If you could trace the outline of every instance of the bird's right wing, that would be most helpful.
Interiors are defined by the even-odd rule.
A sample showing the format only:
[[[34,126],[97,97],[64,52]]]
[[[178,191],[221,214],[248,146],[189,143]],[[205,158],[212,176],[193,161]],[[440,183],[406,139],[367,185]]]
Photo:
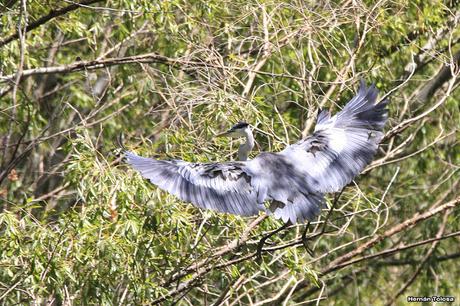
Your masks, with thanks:
[[[252,179],[250,171],[243,162],[211,163],[192,163],[179,160],[158,160],[139,156],[131,152],[125,152],[127,162],[145,178],[149,179],[153,184],[185,201],[190,202],[199,207],[218,211],[240,215],[256,215],[259,211],[264,210],[263,199],[258,198],[258,193],[251,183]]]
[[[333,117],[326,111],[321,112],[318,117],[316,128],[313,134],[277,153],[262,153],[247,165],[253,174],[253,183],[262,195],[283,204],[274,210],[275,216],[285,221],[289,220],[293,223],[306,220],[312,220],[319,212],[324,202],[323,193],[338,191],[346,185],[369,164],[376,152],[379,143],[383,135],[382,130],[387,118],[386,102],[375,104],[378,92],[374,86],[367,87],[362,82],[358,94],[338,113]]]
[[[387,101],[376,103],[378,92],[375,86],[366,87],[365,83],[362,81],[357,95],[345,105],[342,111],[331,118],[329,112],[324,111],[319,114],[314,133],[302,140],[288,147],[279,154],[291,161],[295,166],[296,170],[304,175],[306,184],[316,192],[336,192],[345,186],[371,162],[377,150],[379,143],[383,136],[383,128],[387,119]]]

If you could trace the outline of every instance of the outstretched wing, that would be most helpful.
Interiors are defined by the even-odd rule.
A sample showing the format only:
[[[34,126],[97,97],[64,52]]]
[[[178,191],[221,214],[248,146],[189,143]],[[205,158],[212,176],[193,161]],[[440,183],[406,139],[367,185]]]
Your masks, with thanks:
[[[305,181],[312,189],[318,192],[333,192],[338,191],[346,185],[370,163],[376,153],[379,143],[383,136],[382,130],[387,119],[387,100],[376,104],[378,92],[374,85],[367,87],[362,80],[357,95],[339,112],[331,118],[329,112],[323,111],[319,114],[314,133],[302,140],[288,147],[278,154],[283,155],[295,165],[297,170],[305,175]]]
[[[373,158],[383,134],[382,130],[387,118],[387,100],[376,105],[376,100],[378,92],[374,86],[367,87],[362,81],[358,93],[339,113],[332,117],[329,112],[323,111],[319,114],[316,127],[313,134],[277,153],[263,153],[247,164],[254,175],[253,184],[265,198],[271,198],[281,204],[273,209],[276,217],[293,223],[306,220],[311,220],[319,213],[324,200],[323,193],[338,191],[350,182]]]
[[[141,157],[131,152],[126,152],[126,161],[136,170],[140,172],[142,176],[148,179],[160,188],[178,197],[184,201],[190,202],[201,208],[205,208],[223,212],[241,215],[256,215],[260,210],[264,210],[263,201],[257,197],[258,194],[251,184],[251,174],[243,162],[211,163],[191,163],[179,160],[167,161]]]

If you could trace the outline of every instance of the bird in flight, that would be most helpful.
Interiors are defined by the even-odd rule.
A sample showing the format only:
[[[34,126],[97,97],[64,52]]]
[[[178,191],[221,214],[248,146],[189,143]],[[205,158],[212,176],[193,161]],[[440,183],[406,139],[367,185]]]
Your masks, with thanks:
[[[247,156],[254,146],[254,139],[250,124],[241,121],[225,132],[216,136],[226,136],[234,138],[245,138],[245,142],[238,147],[238,161],[199,163],[194,163],[181,160],[161,160],[139,156],[132,152],[125,151],[126,161],[145,178],[155,185],[185,201],[193,203],[197,207],[243,216],[257,215],[261,211],[272,213],[275,217],[294,224],[313,220],[320,212],[325,203],[324,194],[340,191],[372,161],[383,135],[382,131],[388,116],[387,100],[376,103],[378,91],[373,84],[369,88],[362,80],[358,92],[345,106],[342,110],[333,116],[326,110],[321,111],[318,115],[314,133],[278,152],[262,152],[250,161]],[[272,201],[276,203],[275,208],[264,206],[265,201]]]

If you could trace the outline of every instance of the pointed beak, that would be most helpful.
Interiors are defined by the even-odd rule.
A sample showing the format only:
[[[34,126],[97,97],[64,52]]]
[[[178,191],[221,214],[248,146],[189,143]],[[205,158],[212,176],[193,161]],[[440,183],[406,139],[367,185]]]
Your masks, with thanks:
[[[220,133],[214,136],[214,138],[218,138],[228,136],[230,136],[228,135],[232,132],[229,130],[227,131],[226,131],[222,133]]]

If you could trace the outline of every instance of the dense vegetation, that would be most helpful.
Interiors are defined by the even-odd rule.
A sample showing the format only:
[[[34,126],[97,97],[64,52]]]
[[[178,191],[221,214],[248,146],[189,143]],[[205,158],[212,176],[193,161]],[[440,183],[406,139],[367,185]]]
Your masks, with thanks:
[[[459,124],[460,4],[456,1],[283,1],[87,0],[69,1],[5,0],[0,6],[0,304],[81,305],[137,304],[226,305],[292,305],[303,302],[344,305],[404,303],[406,296],[444,295],[460,297],[458,282],[460,249],[459,172],[460,159]],[[390,118],[378,156],[360,177],[340,193],[328,196],[328,208],[308,227],[303,240],[304,225],[291,226],[268,240],[259,259],[256,250],[260,238],[281,226],[282,222],[263,215],[247,218],[200,210],[156,189],[121,161],[118,141],[142,155],[196,161],[220,161],[233,159],[237,143],[211,137],[241,119],[254,125],[258,151],[277,151],[311,131],[319,107],[338,111],[355,93],[360,78],[376,83],[382,96],[390,97]]]

